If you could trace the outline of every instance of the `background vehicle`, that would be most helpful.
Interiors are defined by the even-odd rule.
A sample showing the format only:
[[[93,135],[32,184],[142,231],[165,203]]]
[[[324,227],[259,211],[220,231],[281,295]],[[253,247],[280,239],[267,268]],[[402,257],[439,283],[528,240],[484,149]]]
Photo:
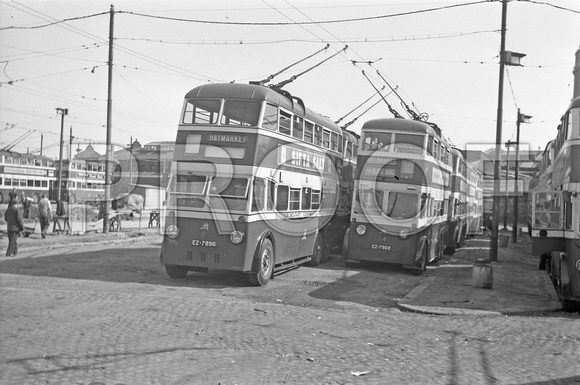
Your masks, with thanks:
[[[436,125],[414,120],[396,119],[377,119],[366,122],[362,127],[350,227],[347,231],[343,246],[343,260],[348,266],[364,261],[376,261],[397,264],[421,274],[428,263],[441,258],[444,244],[452,167],[451,148]]]
[[[569,106],[561,120],[556,138],[553,143],[553,158],[550,168],[548,163],[543,164],[539,177],[540,184],[539,188],[532,192],[532,221],[531,225],[532,241],[532,253],[548,259],[546,269],[557,291],[564,310],[574,310],[580,307],[580,198],[579,194],[580,182],[580,97],[576,97]],[[546,152],[550,155],[551,149],[547,148]]]
[[[47,157],[37,155],[23,154],[10,151],[0,151],[0,203],[8,203],[9,194],[13,189],[17,190],[18,197],[20,198],[22,192],[27,197],[31,197],[36,203],[42,193],[48,193],[50,183],[54,178],[55,172],[54,161]]]

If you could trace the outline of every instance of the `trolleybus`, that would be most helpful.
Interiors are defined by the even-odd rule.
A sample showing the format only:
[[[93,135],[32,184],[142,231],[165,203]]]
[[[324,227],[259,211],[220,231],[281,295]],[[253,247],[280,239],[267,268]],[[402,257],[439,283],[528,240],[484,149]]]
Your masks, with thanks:
[[[352,266],[364,261],[374,261],[397,264],[420,274],[426,269],[426,265],[442,256],[447,219],[451,172],[451,148],[436,125],[418,121],[399,119],[375,119],[365,123],[362,128],[355,182],[355,188],[350,226],[344,238],[342,259],[347,266]]]
[[[467,181],[467,164],[462,153],[459,149],[451,148],[451,165],[452,169],[448,207],[447,230],[445,236],[445,253],[450,255],[463,244],[466,231],[466,221],[467,213],[466,211],[468,186]]]
[[[321,262],[338,203],[343,169],[344,132],[334,122],[307,108],[302,100],[283,90],[255,84],[210,84],[197,87],[186,94],[177,134],[171,177],[167,191],[166,213],[160,259],[169,277],[182,278],[190,271],[207,271],[214,268],[237,271],[247,274],[252,285],[265,285],[273,276],[306,263],[315,265]]]
[[[574,310],[580,308],[580,148],[580,97],[576,97],[569,106],[561,120],[556,138],[553,143],[553,152],[554,156],[551,163],[551,171],[546,163],[540,172],[551,173],[551,182],[546,181],[549,175],[539,175],[540,184],[539,188],[532,192],[532,253],[548,259],[546,269],[555,287],[564,310]]]
[[[99,160],[69,159],[64,159],[62,162],[63,168],[61,176],[61,200],[71,203],[85,202],[95,202],[100,200],[104,197],[105,177],[105,163]],[[49,200],[58,201],[58,161],[56,165],[55,177],[50,185]]]
[[[466,162],[467,166],[467,211],[466,230],[465,234],[467,237],[471,237],[481,233],[482,222],[483,218],[483,173],[475,167],[472,163]]]

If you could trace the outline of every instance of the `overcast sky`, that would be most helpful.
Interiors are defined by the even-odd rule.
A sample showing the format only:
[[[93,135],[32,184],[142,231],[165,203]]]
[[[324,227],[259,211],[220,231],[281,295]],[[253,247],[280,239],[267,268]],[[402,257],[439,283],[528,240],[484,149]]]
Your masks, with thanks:
[[[210,82],[242,82],[264,79],[331,44],[330,48],[278,75],[271,83],[279,83],[334,55],[348,45],[348,49],[283,87],[303,100],[309,108],[344,124],[358,117],[348,128],[358,133],[365,120],[393,116],[383,101],[361,116],[357,117],[379,99],[373,86],[380,88],[385,85],[378,72],[408,105],[429,117],[457,147],[495,145],[498,99],[501,1],[374,0],[345,0],[183,1],[115,1],[112,138],[117,145],[125,145],[133,138],[142,142],[174,140],[184,95],[192,88]],[[0,149],[25,135],[12,149],[21,152],[38,150],[44,133],[44,154],[57,158],[61,119],[55,108],[69,108],[64,121],[66,142],[71,127],[83,150],[89,141],[103,154],[106,137],[107,74],[110,1],[36,1],[0,1]],[[522,60],[524,67],[506,67],[503,109],[503,141],[515,140],[516,110],[532,116],[531,124],[521,125],[521,142],[542,150],[556,134],[556,127],[572,96],[574,55],[580,44],[580,0],[547,0],[543,1],[512,1],[508,4],[506,50],[527,54]],[[407,116],[400,100],[393,93],[385,98],[402,116]],[[344,118],[348,113],[375,94],[370,101]]]

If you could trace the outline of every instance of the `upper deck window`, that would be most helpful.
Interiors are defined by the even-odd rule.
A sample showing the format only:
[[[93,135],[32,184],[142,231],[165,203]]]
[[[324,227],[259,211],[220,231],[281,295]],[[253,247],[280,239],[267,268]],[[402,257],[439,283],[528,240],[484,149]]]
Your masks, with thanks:
[[[257,126],[259,118],[261,103],[257,101],[226,100],[225,102],[221,120],[221,125],[228,125]]]
[[[298,139],[302,140],[303,139],[304,131],[304,119],[300,117],[295,115],[294,117],[293,132],[293,136]]]
[[[291,131],[291,114],[288,113],[283,111],[280,111],[279,132],[288,135],[290,135]]]
[[[216,124],[220,108],[221,102],[220,100],[211,100],[196,99],[192,100],[187,100],[183,118],[183,123],[188,124]]]
[[[412,153],[421,153],[425,146],[425,135],[405,134],[399,133],[395,133],[395,141],[394,150],[395,152]]]
[[[387,149],[391,143],[392,135],[389,131],[389,133],[370,132],[366,132],[363,137],[362,144],[362,150],[373,150],[381,148]]]
[[[304,141],[311,143],[313,142],[313,123],[312,123],[308,121],[305,122],[304,137]]]
[[[266,104],[263,118],[262,123],[262,128],[273,131],[276,131],[278,126],[278,107],[268,103]]]

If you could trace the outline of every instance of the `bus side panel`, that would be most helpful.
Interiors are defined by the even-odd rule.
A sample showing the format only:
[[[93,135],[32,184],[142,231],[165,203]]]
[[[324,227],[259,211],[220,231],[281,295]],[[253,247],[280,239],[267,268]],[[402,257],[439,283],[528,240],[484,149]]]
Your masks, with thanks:
[[[561,301],[562,300],[577,302],[580,307],[580,254],[574,240],[566,240],[564,247],[568,252],[554,252],[550,253],[550,267],[548,271],[549,275],[555,286]]]

